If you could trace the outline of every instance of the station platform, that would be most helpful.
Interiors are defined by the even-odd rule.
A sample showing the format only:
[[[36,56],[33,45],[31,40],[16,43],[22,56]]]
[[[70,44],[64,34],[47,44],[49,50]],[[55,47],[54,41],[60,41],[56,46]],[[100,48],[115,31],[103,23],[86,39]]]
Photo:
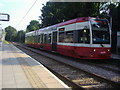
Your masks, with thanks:
[[[59,79],[46,68],[40,63],[35,60],[20,50],[13,45],[11,44],[1,44],[0,49],[0,89],[5,88],[50,88],[48,89],[55,88],[61,88],[66,90],[70,89],[66,84]]]

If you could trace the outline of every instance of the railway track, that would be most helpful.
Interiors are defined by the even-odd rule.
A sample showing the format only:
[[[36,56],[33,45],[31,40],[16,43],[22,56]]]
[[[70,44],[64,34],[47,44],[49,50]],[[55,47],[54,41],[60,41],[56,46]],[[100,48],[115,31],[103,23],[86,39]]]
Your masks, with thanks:
[[[29,48],[24,46],[23,48],[23,46],[19,46],[20,50],[21,49],[28,54],[34,58],[45,66],[57,75],[69,85],[70,87],[74,88],[89,89],[106,89],[110,88],[111,89],[116,88],[120,88],[120,83],[115,82],[105,78],[101,76],[94,73],[91,73],[83,70],[79,68],[72,66],[74,65],[69,65],[63,62],[55,60],[56,57],[52,58],[51,56],[50,58],[48,54],[46,58],[45,54],[44,57],[42,53],[42,56],[39,51],[34,49]],[[18,45],[17,46],[18,48]]]
[[[120,74],[120,72],[119,67],[120,69],[119,63],[110,63],[110,62],[106,60],[106,62],[103,61],[99,62],[97,61],[99,60],[92,62],[89,60],[83,60],[85,61],[81,60],[80,62],[77,60],[75,61],[78,63],[82,63],[92,65],[90,66],[95,66],[99,68],[101,68],[105,70],[110,71],[115,73]]]
[[[119,68],[120,68],[118,64],[116,65],[110,65],[109,63],[107,64],[96,64],[98,67],[106,69],[106,70],[114,72],[120,74],[120,72]]]

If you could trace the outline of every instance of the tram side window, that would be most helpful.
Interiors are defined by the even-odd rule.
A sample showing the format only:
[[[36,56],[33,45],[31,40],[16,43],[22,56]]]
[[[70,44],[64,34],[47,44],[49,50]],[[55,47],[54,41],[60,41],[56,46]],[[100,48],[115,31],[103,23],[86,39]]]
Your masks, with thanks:
[[[30,36],[27,37],[27,42],[30,43],[30,42],[29,39],[30,41]]]
[[[47,39],[46,41],[47,37],[47,34],[44,34],[44,38],[43,42],[46,43],[47,43]]]
[[[33,43],[33,38],[32,37],[34,36],[31,36],[30,39],[30,43]]]
[[[39,43],[39,35],[37,35],[37,43]]]
[[[35,43],[35,36],[32,37],[33,41],[32,43]]]
[[[30,42],[33,43],[33,36],[30,37]]]
[[[28,37],[25,37],[25,43],[28,43]]]
[[[29,36],[29,43],[31,43],[31,36]]]
[[[37,35],[35,35],[34,42],[37,43]]]
[[[51,41],[51,34],[48,34],[48,42],[50,45]]]
[[[59,32],[59,42],[64,42],[64,35],[65,37],[64,33],[65,32]]]
[[[32,36],[30,36],[30,43],[33,43]]]
[[[31,43],[33,43],[33,36],[31,36]]]
[[[38,35],[38,43],[40,43],[40,35]]]
[[[84,30],[79,30],[78,33],[78,43],[90,43],[90,30],[88,29],[82,29]]]
[[[73,43],[73,31],[66,31],[65,36],[65,40],[64,38],[65,43]]]
[[[40,42],[42,45],[43,41],[43,34],[41,34],[40,37]]]

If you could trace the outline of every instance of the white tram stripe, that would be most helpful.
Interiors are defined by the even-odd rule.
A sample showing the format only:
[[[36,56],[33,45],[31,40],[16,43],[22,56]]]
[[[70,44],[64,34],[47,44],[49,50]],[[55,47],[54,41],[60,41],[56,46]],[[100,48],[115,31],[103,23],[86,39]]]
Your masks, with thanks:
[[[74,46],[79,47],[77,46],[82,47],[102,47],[101,44],[84,44],[80,43],[82,44],[78,43],[57,43],[57,45],[72,46]],[[111,45],[109,44],[102,44],[104,48],[105,47],[111,47]]]

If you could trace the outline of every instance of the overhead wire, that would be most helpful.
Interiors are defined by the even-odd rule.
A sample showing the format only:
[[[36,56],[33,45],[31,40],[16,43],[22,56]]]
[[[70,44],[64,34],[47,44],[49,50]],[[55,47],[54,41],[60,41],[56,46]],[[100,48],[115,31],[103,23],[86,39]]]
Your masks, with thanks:
[[[27,15],[33,7],[37,1],[38,0],[35,0],[35,1],[32,5],[24,16],[18,23],[16,26],[16,29],[18,27]]]

